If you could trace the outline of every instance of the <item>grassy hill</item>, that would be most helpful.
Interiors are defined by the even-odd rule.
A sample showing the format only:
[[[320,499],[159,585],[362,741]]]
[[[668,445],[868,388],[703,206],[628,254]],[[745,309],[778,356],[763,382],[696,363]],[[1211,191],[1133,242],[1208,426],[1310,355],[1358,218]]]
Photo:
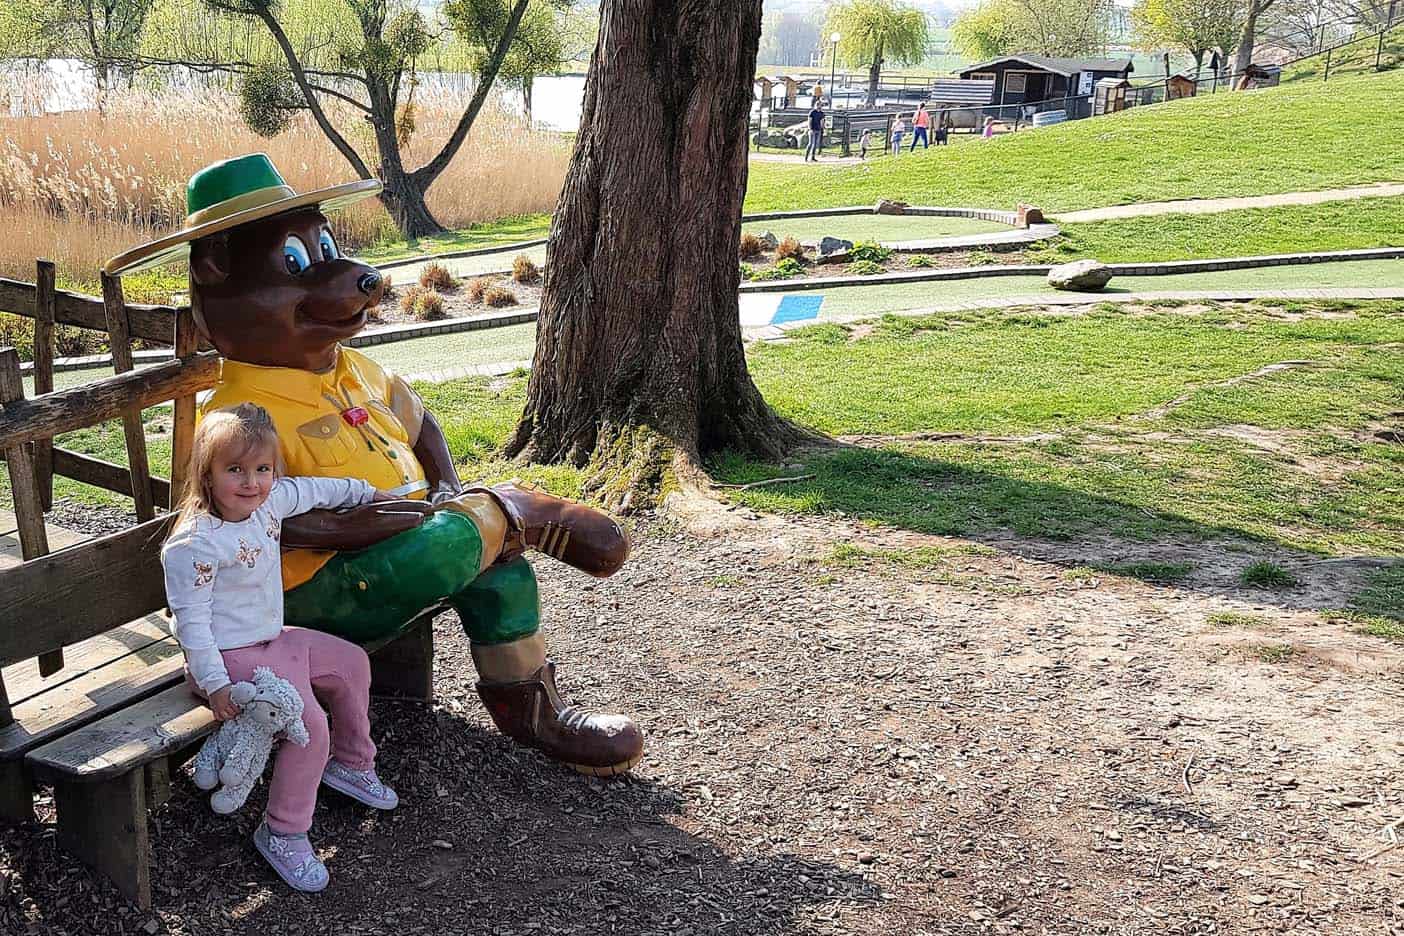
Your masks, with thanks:
[[[1024,200],[1054,211],[1176,198],[1266,194],[1404,179],[1404,108],[1404,71],[1351,76],[1320,83],[1304,82],[1254,92],[1222,93],[1136,109],[1108,117],[1084,120],[857,166],[752,163],[745,210],[755,211],[870,203],[883,196],[921,204],[1010,207]]]

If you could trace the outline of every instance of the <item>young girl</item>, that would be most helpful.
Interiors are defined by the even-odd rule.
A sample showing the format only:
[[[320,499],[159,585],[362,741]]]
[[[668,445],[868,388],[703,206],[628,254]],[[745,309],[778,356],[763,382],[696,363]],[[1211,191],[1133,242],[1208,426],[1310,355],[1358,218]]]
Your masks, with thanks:
[[[899,115],[894,121],[891,132],[891,136],[892,152],[894,156],[899,155],[901,150],[902,142],[906,127],[902,118]]]
[[[868,128],[863,131],[860,137],[860,159],[865,160],[871,145],[872,128]]]
[[[205,416],[193,438],[190,471],[191,485],[162,553],[168,603],[174,615],[173,632],[185,652],[187,684],[208,702],[220,722],[236,717],[240,708],[229,699],[233,681],[251,681],[255,667],[266,666],[297,688],[304,702],[303,720],[312,742],[305,747],[284,743],[277,751],[265,817],[253,836],[256,847],[288,884],[299,891],[318,892],[328,884],[328,873],[307,840],[319,784],[323,783],[369,806],[389,810],[398,804],[397,794],[377,778],[368,719],[370,668],[367,654],[357,645],[324,633],[283,626],[283,598],[279,542],[282,519],[319,508],[335,508],[393,499],[360,480],[279,476],[280,458],[276,431],[268,412],[251,403]]]

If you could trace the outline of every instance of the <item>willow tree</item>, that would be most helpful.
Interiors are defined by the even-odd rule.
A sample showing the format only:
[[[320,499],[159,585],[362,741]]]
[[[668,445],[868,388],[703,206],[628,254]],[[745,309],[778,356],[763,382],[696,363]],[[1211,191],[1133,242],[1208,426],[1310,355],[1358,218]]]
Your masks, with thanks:
[[[726,449],[776,459],[800,438],[799,431],[773,413],[752,382],[746,366],[738,313],[740,215],[747,177],[747,130],[761,21],[761,0],[684,0],[667,4],[636,0],[602,0],[599,37],[589,67],[579,133],[551,230],[527,403],[508,452],[528,460],[589,466],[586,487],[617,508],[639,503],[635,492],[654,492],[674,479],[683,484],[701,483],[705,458]]]
[[[847,65],[867,67],[869,72],[868,107],[876,104],[882,65],[889,61],[906,65],[918,65],[925,59],[929,41],[927,17],[921,10],[892,0],[847,0],[830,8],[825,27],[825,36],[839,33],[838,55]]]

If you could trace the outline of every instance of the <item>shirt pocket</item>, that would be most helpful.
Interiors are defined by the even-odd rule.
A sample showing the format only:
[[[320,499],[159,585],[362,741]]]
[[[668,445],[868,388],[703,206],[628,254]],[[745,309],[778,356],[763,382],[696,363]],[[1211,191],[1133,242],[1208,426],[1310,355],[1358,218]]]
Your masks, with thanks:
[[[354,443],[339,414],[328,414],[319,418],[300,425],[297,430],[302,443],[319,467],[330,468],[344,466],[350,459],[354,450]]]

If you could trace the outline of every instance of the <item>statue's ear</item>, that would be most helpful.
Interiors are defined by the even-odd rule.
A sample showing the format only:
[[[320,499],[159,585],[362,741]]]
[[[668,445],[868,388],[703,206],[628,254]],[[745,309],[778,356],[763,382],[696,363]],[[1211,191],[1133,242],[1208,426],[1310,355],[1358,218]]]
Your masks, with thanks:
[[[214,286],[224,282],[231,272],[228,240],[226,233],[220,233],[194,241],[191,245],[190,261],[192,278],[195,284],[202,286]]]

